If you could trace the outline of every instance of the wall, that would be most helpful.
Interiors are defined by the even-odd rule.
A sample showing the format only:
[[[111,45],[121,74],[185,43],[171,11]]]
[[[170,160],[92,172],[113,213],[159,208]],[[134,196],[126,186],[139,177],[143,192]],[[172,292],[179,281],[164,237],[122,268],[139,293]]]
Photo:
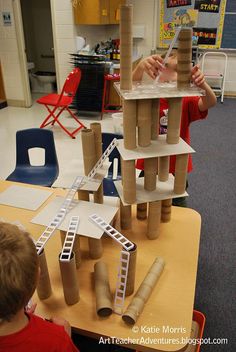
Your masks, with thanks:
[[[23,21],[24,25],[25,41],[26,49],[27,61],[31,61],[35,63],[35,69],[41,71],[48,71],[55,72],[54,56],[53,45],[53,38],[51,20],[51,15],[50,0],[30,0],[32,1],[25,0],[21,0],[22,14]],[[50,58],[44,56],[52,56]]]
[[[2,67],[2,71],[6,97],[9,103],[13,103],[15,105],[23,105],[24,103],[23,86],[20,68],[18,50],[17,44],[15,27],[13,15],[12,0],[0,0],[0,14],[1,18],[0,23],[0,59]],[[2,19],[2,12],[11,12],[12,26],[4,26]]]
[[[75,45],[76,27],[74,24],[72,4],[70,0],[51,0],[52,20],[54,36],[54,44],[55,60],[57,76],[57,82],[58,90],[61,89],[68,74],[71,70],[70,58],[69,54],[75,52]]]

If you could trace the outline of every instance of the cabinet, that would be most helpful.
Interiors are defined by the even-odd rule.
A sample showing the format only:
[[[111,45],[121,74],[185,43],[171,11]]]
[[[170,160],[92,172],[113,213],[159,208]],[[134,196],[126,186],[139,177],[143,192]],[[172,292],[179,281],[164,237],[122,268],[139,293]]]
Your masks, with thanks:
[[[74,18],[76,24],[97,25],[102,24],[118,24],[120,15],[119,14],[119,6],[125,3],[125,0],[77,0],[74,9]]]

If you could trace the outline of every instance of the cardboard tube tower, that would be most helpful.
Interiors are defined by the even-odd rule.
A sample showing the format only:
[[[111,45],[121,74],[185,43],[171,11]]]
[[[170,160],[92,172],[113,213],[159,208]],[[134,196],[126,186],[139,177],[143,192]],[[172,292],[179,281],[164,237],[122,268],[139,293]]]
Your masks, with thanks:
[[[130,255],[128,271],[127,277],[126,288],[125,296],[129,296],[129,295],[133,294],[134,290],[135,281],[136,267],[137,251],[137,247],[135,243],[133,249],[129,250]]]
[[[145,304],[149,298],[156,284],[162,273],[165,264],[163,258],[157,258],[152,265],[143,281],[139,287],[135,295],[124,314],[122,316],[123,321],[128,324],[131,325],[135,324],[138,318],[142,312]]]
[[[137,104],[136,100],[124,100],[123,103],[123,119],[124,139],[124,147],[131,150],[136,148],[136,123],[137,125],[136,108]]]
[[[164,222],[169,222],[171,219],[171,213],[172,199],[165,199],[167,200],[162,200],[161,215],[161,221]]]
[[[182,28],[179,34],[178,39],[177,61],[177,87],[180,88],[186,88],[190,87],[191,72],[192,50],[192,28]]]
[[[138,126],[138,145],[142,147],[146,147],[150,145],[151,143],[151,134],[152,114],[152,99],[145,99],[141,100],[138,100],[137,122]]]
[[[104,317],[108,316],[112,314],[112,305],[110,287],[109,283],[108,272],[106,264],[102,262],[97,262],[94,266],[94,279],[95,283],[96,305],[96,310],[98,315],[102,317]]]
[[[158,180],[164,182],[168,180],[169,176],[169,169],[170,157],[168,156],[158,157]]]
[[[98,259],[102,257],[103,251],[102,243],[102,239],[88,238],[89,252],[90,258],[93,259]]]
[[[147,203],[139,203],[141,204],[137,204],[137,219],[141,220],[145,220],[147,217]]]
[[[82,261],[80,247],[80,239],[78,234],[77,234],[74,240],[73,250],[75,257],[76,268],[78,269],[80,266]],[[66,236],[66,232],[61,230],[60,229],[60,233],[62,248],[63,248],[64,243]]]
[[[120,223],[121,229],[125,230],[130,229],[131,229],[132,225],[131,210],[131,205],[125,206],[123,204],[121,200],[120,201]]]
[[[136,178],[135,165],[135,161],[133,160],[123,160],[122,163],[122,173],[123,187],[123,191],[124,201],[129,204],[131,204],[135,203],[136,199]]]
[[[60,268],[62,282],[65,301],[68,305],[72,305],[78,302],[79,300],[79,290],[77,274],[76,269],[75,256],[73,252],[72,252],[71,256],[70,261],[63,261],[59,260],[59,264]]]
[[[37,293],[40,299],[42,300],[46,299],[51,295],[52,291],[50,280],[47,263],[45,254],[44,250],[44,248],[38,256],[39,260],[40,274],[37,286]]]
[[[154,202],[149,202],[148,220],[147,229],[147,236],[150,240],[158,238],[161,219],[161,201],[152,201]]]
[[[182,154],[176,156],[175,174],[174,187],[174,193],[179,194],[181,194],[185,192],[186,186],[187,173],[188,165],[188,154]]]
[[[132,5],[121,5],[120,8],[120,88],[126,90],[132,90],[132,61],[133,49],[132,45],[133,41],[132,27],[133,9]]]
[[[157,171],[157,158],[147,158],[149,159],[144,159],[144,189],[148,191],[152,191],[156,190]]]
[[[169,105],[168,116],[167,137],[166,141],[169,144],[177,144],[179,141],[180,131],[180,127],[182,111],[182,98],[170,98],[168,101]]]

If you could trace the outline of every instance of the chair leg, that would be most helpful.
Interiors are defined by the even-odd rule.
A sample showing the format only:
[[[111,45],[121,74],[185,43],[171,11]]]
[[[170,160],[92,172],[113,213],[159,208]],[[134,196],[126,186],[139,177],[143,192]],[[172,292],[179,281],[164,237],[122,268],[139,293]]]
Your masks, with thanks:
[[[47,109],[49,113],[49,115],[48,115],[40,126],[40,128],[43,128],[50,124],[54,123],[54,121],[56,117],[54,114],[55,110],[56,112],[57,107],[53,107],[55,108],[53,110],[49,110],[51,109],[46,105],[45,106]],[[53,120],[48,122],[48,121],[52,116]]]

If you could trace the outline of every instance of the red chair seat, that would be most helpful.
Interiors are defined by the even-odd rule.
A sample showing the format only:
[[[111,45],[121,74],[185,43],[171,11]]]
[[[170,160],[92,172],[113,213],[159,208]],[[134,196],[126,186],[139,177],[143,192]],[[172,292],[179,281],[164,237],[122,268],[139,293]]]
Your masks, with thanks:
[[[60,95],[58,94],[50,94],[46,96],[44,96],[42,97],[37,100],[38,103],[41,104],[45,105],[56,106],[60,97]],[[67,106],[71,104],[73,99],[72,97],[67,96],[63,96],[60,101],[58,105],[59,106]]]
[[[71,138],[75,138],[75,135],[80,129],[85,127],[83,123],[76,117],[74,113],[70,110],[69,105],[72,103],[81,79],[81,71],[79,68],[75,68],[68,76],[65,82],[61,94],[49,94],[38,99],[37,102],[45,106],[49,113],[39,128],[43,128],[49,125],[53,126],[56,122]],[[66,109],[79,126],[71,132],[63,125],[59,118],[61,114]]]

